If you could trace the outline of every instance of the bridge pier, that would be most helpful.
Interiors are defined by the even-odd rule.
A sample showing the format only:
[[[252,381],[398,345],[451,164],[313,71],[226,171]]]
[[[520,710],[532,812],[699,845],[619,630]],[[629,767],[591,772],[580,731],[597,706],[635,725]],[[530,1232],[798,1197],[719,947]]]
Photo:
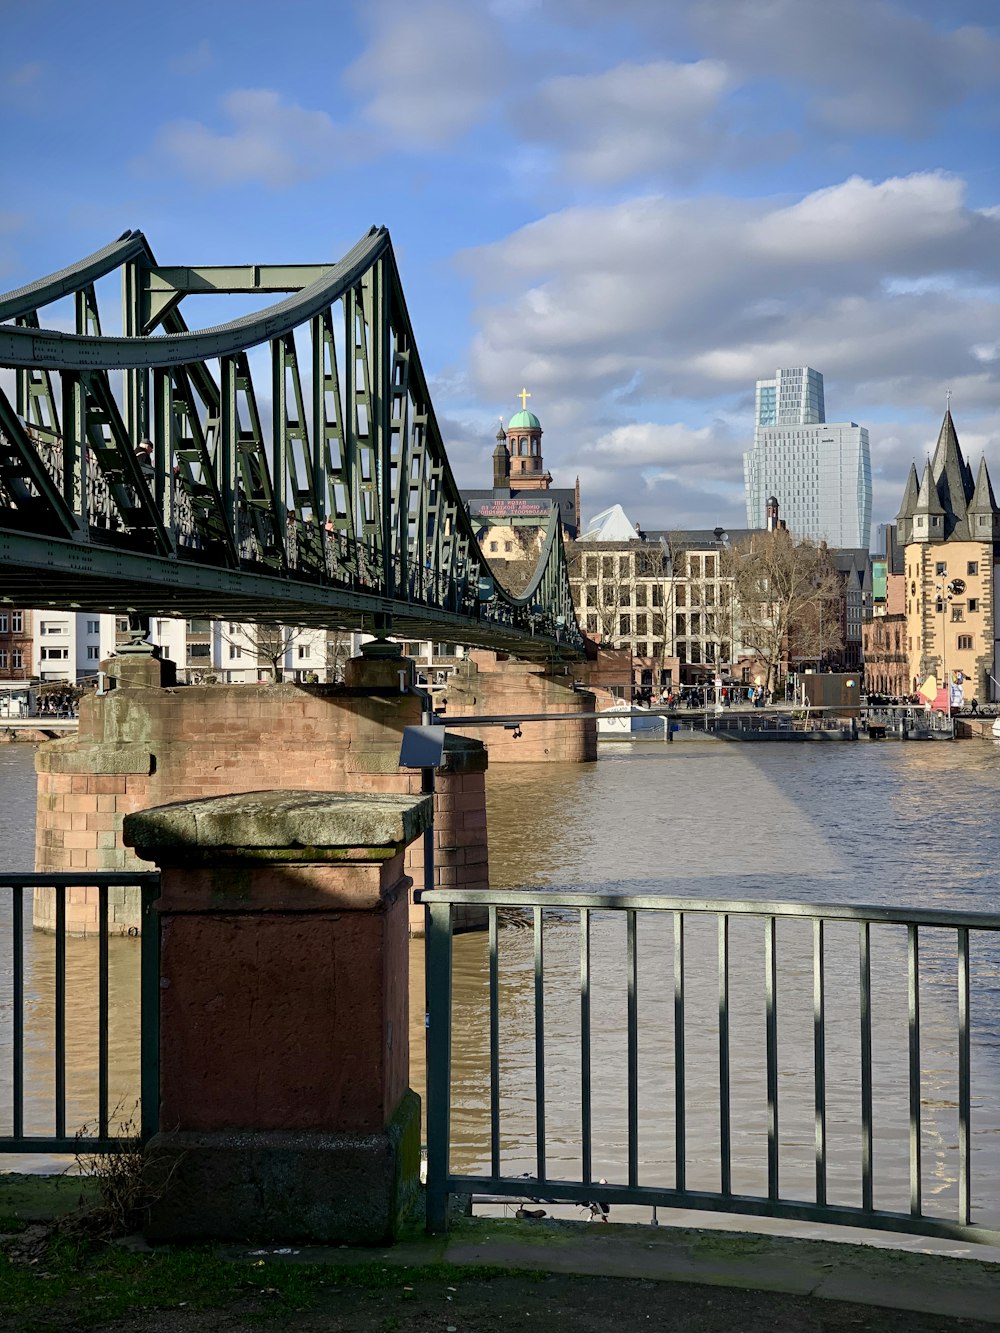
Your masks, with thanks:
[[[526,722],[516,737],[514,731],[495,726],[477,733],[484,737],[491,762],[589,762],[597,759],[597,735],[595,718],[560,719],[559,714],[595,711],[596,697],[589,690],[574,689],[573,676],[553,669],[545,664],[514,659],[483,651],[475,651],[461,663],[450,678],[447,691],[447,719],[459,726],[464,715],[520,717],[540,713],[548,714],[550,720]]]
[[[147,1164],[153,1199],[145,1229],[151,1239],[378,1244],[393,1239],[417,1195],[420,1163],[420,1103],[408,1086],[407,885],[403,853],[430,820],[431,800],[425,797],[276,791],[176,804],[130,815],[123,835],[139,856],[160,866],[160,1006],[159,1120],[162,1130],[147,1146]]]
[[[413,683],[413,662],[400,656],[362,655],[348,663],[345,686],[283,684],[176,686],[172,664],[147,652],[125,652],[101,664],[114,686],[107,694],[82,699],[78,735],[42,746],[37,756],[36,869],[55,871],[144,869],[121,835],[125,816],[154,806],[263,789],[295,789],[419,795],[420,773],[398,767],[403,727],[420,723],[421,698],[400,689]],[[486,751],[481,741],[449,734],[435,797],[435,858],[437,885],[488,888],[488,863],[485,791]],[[97,929],[96,893],[75,889],[66,907],[69,932],[83,936]],[[110,929],[122,933],[139,928],[138,893],[122,889],[111,904]],[[54,928],[53,892],[37,891],[33,922],[40,929]],[[421,889],[423,865],[420,845],[407,852],[407,872]],[[422,934],[423,909],[411,905],[411,928]],[[461,926],[472,929],[484,923],[471,912]]]

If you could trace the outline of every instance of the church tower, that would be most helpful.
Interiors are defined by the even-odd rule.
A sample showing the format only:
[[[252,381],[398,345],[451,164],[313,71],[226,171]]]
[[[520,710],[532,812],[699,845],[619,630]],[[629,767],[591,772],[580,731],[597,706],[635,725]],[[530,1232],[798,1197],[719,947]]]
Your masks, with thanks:
[[[995,683],[1000,676],[1000,633],[995,612],[994,590],[1000,569],[1000,515],[984,459],[975,478],[962,452],[949,407],[945,413],[934,452],[919,478],[915,467],[911,467],[897,521],[898,538],[905,551],[905,609],[910,688],[917,691],[932,678],[941,699],[948,684],[954,706],[973,699],[996,701],[999,693]]]
[[[541,449],[542,428],[536,415],[526,409],[526,399],[532,395],[523,388],[520,394],[522,409],[511,417],[507,430],[507,437],[510,459],[510,476],[509,485],[511,491],[549,490],[553,478],[544,468]]]

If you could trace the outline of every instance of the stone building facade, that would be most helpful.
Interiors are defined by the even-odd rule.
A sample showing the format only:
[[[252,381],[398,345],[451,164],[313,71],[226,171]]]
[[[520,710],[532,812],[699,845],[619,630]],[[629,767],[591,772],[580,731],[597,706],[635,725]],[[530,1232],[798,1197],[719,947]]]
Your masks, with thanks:
[[[1000,516],[984,458],[975,477],[961,450],[950,409],[943,420],[934,454],[919,479],[914,465],[911,469],[897,521],[898,539],[904,551],[906,647],[909,690],[919,690],[932,676],[939,689],[950,683],[954,702],[975,697],[982,701],[1000,699],[998,685],[998,637],[997,568],[1000,558]]]

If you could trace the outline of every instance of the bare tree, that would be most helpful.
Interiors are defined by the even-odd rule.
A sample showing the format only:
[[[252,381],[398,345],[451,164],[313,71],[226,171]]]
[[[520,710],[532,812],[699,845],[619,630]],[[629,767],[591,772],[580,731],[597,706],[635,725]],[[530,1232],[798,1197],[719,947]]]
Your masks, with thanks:
[[[766,688],[772,691],[790,661],[816,661],[842,647],[840,632],[842,585],[825,549],[805,540],[796,544],[788,533],[780,530],[755,533],[749,542],[723,552],[723,571],[732,581],[734,603],[744,648],[755,655],[766,671]]]
[[[330,629],[326,633],[326,678],[328,682],[339,683],[343,681],[346,664],[350,657],[351,647],[351,632],[341,627]]]
[[[309,627],[268,624],[244,623],[231,632],[223,631],[222,638],[225,643],[241,651],[247,651],[254,660],[256,665],[265,664],[270,668],[274,681],[279,684],[284,678],[286,656],[292,647],[313,635],[315,631]]]

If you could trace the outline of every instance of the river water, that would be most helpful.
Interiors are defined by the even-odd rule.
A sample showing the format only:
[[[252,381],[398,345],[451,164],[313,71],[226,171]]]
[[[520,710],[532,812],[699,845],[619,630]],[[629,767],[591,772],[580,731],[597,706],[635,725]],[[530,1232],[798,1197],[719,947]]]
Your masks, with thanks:
[[[605,744],[593,765],[497,765],[488,777],[491,885],[662,894],[702,898],[789,900],[1000,911],[999,748],[987,743],[744,745],[705,741],[667,746],[659,742]],[[672,919],[641,914],[638,952],[640,1183],[670,1186],[675,1176]],[[926,1195],[933,1211],[954,1215],[957,1168],[954,940],[929,931],[921,953],[923,1151]],[[812,956],[809,924],[779,921],[778,1032],[783,1194],[813,1197]],[[876,1203],[907,1208],[907,1127],[905,931],[873,928],[873,977]],[[733,1188],[766,1193],[766,1087],[763,1070],[764,946],[760,921],[734,921],[731,934],[732,992]],[[546,1119],[549,1175],[579,1178],[579,934],[575,916],[552,912],[545,923]],[[831,1201],[859,1203],[857,926],[832,922],[826,929],[828,1131]],[[594,1176],[625,1180],[627,1159],[625,938],[622,922],[602,914],[593,925]],[[689,916],[685,932],[688,1187],[716,1190],[719,1182],[716,924]],[[501,1149],[505,1173],[534,1170],[532,931],[512,912],[501,930]],[[456,938],[454,1000],[453,1167],[474,1171],[488,1166],[488,957],[484,934]],[[1000,1164],[1000,965],[992,940],[972,950],[974,1171],[993,1188],[993,1201],[976,1195],[977,1219],[995,1225]],[[31,868],[34,803],[33,747],[0,748],[0,867]],[[112,940],[112,1087],[127,1116],[138,1085],[134,1013],[139,955],[135,941]],[[71,1119],[93,1114],[93,1010],[84,996],[97,953],[92,941],[69,942],[70,985],[78,995],[69,1031]],[[29,1088],[40,1108],[51,1085],[51,942],[33,933],[29,947]],[[3,1052],[3,1016],[9,1001],[8,906],[0,903],[0,1126],[8,1123],[9,1060]],[[415,941],[411,957],[411,1082],[423,1089],[422,945]],[[48,1164],[20,1161],[21,1170]]]

